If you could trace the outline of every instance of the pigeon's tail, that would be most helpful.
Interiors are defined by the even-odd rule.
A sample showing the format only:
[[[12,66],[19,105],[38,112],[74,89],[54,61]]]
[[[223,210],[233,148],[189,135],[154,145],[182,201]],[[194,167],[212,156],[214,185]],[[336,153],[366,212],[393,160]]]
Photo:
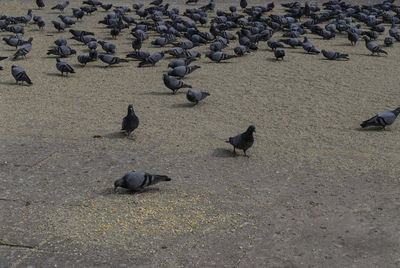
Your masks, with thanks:
[[[349,59],[349,55],[347,54],[340,54],[339,53],[338,58]]]
[[[154,175],[155,180],[158,181],[171,181],[171,178],[167,177],[169,176],[161,175]]]
[[[233,140],[233,138],[231,137],[226,141],[224,142],[232,144]]]
[[[192,88],[192,86],[184,83],[183,84],[181,88]]]
[[[123,63],[128,62],[130,62],[128,60],[120,58],[119,61],[120,62],[125,62]]]
[[[382,53],[383,53],[387,55],[388,53],[382,49],[381,49],[377,52]]]

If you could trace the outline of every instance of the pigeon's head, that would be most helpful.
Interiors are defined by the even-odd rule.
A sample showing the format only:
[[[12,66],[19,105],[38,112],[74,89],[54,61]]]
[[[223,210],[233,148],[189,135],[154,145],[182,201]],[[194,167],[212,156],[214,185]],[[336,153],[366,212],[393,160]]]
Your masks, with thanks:
[[[115,193],[118,187],[123,187],[124,183],[124,179],[122,178],[118,179],[114,182],[114,191]]]
[[[76,50],[71,49],[71,55],[74,54],[76,54]]]
[[[251,133],[256,132],[255,127],[254,125],[250,125],[247,130],[248,133]]]
[[[212,54],[212,52],[207,52],[205,55],[205,57],[210,58]]]
[[[363,36],[363,39],[366,41],[370,41],[368,37],[367,36]]]
[[[133,106],[132,104],[129,104],[128,109],[128,114],[130,115],[134,113]]]
[[[396,112],[400,113],[400,107],[396,108],[395,111],[398,111]]]

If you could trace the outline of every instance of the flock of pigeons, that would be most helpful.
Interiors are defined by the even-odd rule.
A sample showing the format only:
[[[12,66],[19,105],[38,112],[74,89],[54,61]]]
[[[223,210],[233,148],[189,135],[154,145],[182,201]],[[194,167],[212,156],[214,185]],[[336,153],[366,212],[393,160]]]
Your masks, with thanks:
[[[204,56],[210,60],[217,63],[258,51],[258,47],[265,44],[272,50],[276,60],[284,59],[286,47],[295,48],[300,47],[308,54],[321,54],[328,60],[349,60],[349,55],[340,52],[317,49],[308,38],[309,33],[329,40],[340,34],[346,35],[351,45],[356,45],[361,36],[364,40],[366,48],[374,55],[387,54],[385,50],[375,42],[385,31],[384,22],[392,25],[382,43],[386,46],[391,46],[400,39],[396,24],[400,24],[400,6],[396,6],[393,0],[385,0],[380,4],[358,6],[338,0],[330,0],[320,6],[316,3],[290,2],[282,5],[285,9],[285,14],[271,14],[275,6],[273,2],[266,5],[248,6],[247,0],[240,0],[240,8],[233,5],[229,7],[229,11],[215,10],[217,4],[213,0],[200,7],[189,7],[182,11],[160,0],[154,0],[147,8],[141,3],[135,3],[130,7],[102,3],[97,0],[85,0],[80,8],[72,8],[71,16],[63,15],[70,1],[61,2],[50,9],[60,11],[59,19],[50,22],[58,32],[63,32],[92,13],[102,11],[107,12],[103,19],[98,22],[108,28],[113,39],[124,33],[129,31],[132,36],[132,52],[122,58],[113,55],[117,46],[112,42],[97,40],[92,32],[74,29],[69,29],[71,38],[86,45],[89,50],[88,54],[77,55],[77,60],[83,66],[99,59],[108,66],[129,62],[128,59],[139,61],[138,67],[153,66],[163,59],[166,54],[177,58],[168,64],[169,72],[162,76],[165,86],[174,93],[183,88],[187,88],[186,98],[195,105],[211,94],[196,90],[183,81],[184,77],[199,69],[200,65],[191,65],[202,55],[195,48],[199,46],[209,46],[209,51]],[[7,38],[3,38],[5,44],[17,48],[11,60],[16,60],[26,57],[32,49],[32,37],[24,42],[25,27],[32,22],[43,32],[46,22],[39,16],[34,16],[30,8],[25,16],[12,16],[0,15],[0,30],[13,33]],[[137,191],[158,182],[172,180],[166,176],[149,174],[141,172],[131,172],[115,182],[115,188],[122,187]],[[76,55],[77,51],[68,46],[66,38],[54,40],[55,46],[48,49],[47,55],[56,55],[56,68],[63,75],[74,74],[75,70],[66,62],[60,59]],[[227,143],[231,144],[236,155],[236,149],[242,149],[246,157],[246,151],[253,145],[255,128],[251,124],[246,131],[228,139]],[[378,126],[384,128],[394,122],[400,111],[400,107],[392,111],[385,111],[362,123],[360,127]],[[131,103],[122,123],[122,129],[129,136],[140,125]],[[17,83],[33,83],[22,67],[13,65],[10,71]],[[158,34],[157,38],[151,41],[151,45],[162,48],[160,52],[150,53],[141,48],[149,37],[149,31]],[[232,53],[222,51],[232,42],[237,42]],[[40,9],[45,7],[44,0],[35,0]],[[186,5],[197,4],[198,0],[186,0]],[[209,31],[201,31],[201,26]],[[8,58],[0,56],[0,61]],[[300,19],[306,19],[300,24]]]

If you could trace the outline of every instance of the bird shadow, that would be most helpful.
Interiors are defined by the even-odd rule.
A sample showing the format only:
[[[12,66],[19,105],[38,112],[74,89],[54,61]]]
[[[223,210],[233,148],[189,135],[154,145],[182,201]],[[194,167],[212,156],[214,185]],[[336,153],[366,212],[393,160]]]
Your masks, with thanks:
[[[266,60],[270,62],[277,62],[279,61],[274,58],[267,58]]]
[[[375,127],[363,128],[359,127],[354,129],[357,131],[363,132],[367,132],[371,131],[373,132],[380,131],[384,131],[382,127]],[[386,129],[386,131],[388,130],[390,129]]]
[[[3,85],[7,85],[12,86],[13,85],[17,86],[17,83],[16,82],[6,81],[0,81],[0,84]]]
[[[51,73],[47,72],[49,73],[45,73],[46,75],[51,76],[61,77],[62,76],[61,73]]]
[[[194,103],[180,103],[178,104],[172,104],[171,107],[174,108],[191,108],[197,105],[193,104]]]
[[[121,195],[137,195],[141,194],[154,192],[159,191],[159,188],[157,187],[151,187],[147,188],[137,191],[121,188],[117,188],[115,191],[114,188],[109,188],[105,189],[103,192],[99,193],[104,196],[112,195],[116,194]]]
[[[153,95],[158,96],[173,95],[177,95],[170,92],[163,92],[153,91],[151,92],[145,92],[141,94],[144,95]]]
[[[109,139],[122,139],[127,137],[127,136],[124,132],[120,131],[116,132],[114,132],[108,133],[102,136],[100,135],[94,135],[93,138],[101,138],[103,137]]]
[[[223,158],[233,157],[231,158],[238,156],[234,154],[232,150],[224,148],[216,148],[213,153],[212,156],[217,157],[225,157]]]

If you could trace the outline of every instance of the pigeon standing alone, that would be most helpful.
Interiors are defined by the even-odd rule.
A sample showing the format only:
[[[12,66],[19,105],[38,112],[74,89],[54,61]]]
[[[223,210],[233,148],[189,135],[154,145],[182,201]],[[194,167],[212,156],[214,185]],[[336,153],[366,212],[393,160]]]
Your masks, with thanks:
[[[192,86],[186,84],[180,80],[172,77],[169,77],[167,74],[163,74],[163,79],[165,86],[172,90],[173,92],[174,95],[178,89],[179,90],[181,88],[192,88]]]
[[[59,60],[61,59],[59,58],[55,59],[57,60],[56,66],[57,70],[59,70],[63,76],[63,72],[64,74],[65,72],[68,77],[68,73],[75,73],[74,69],[67,63]]]
[[[337,52],[331,51],[327,51],[323,49],[322,52],[323,56],[329,60],[333,60],[344,59],[349,60],[349,56],[348,54],[344,54]]]
[[[27,75],[23,68],[19,67],[20,66],[15,66],[13,65],[11,69],[12,74],[15,80],[16,80],[16,84],[21,81],[23,83],[24,81],[31,85],[32,83],[30,79]]]
[[[144,187],[148,186],[153,185],[161,181],[172,181],[170,180],[172,179],[167,176],[163,175],[155,175],[143,172],[137,172],[133,171],[126,174],[121,178],[115,181],[114,184],[114,191],[116,191],[118,187],[120,187],[135,191],[139,191],[143,190]]]
[[[371,126],[379,126],[385,129],[385,127],[390,125],[393,124],[400,112],[400,107],[399,107],[394,110],[390,111],[386,111],[382,112],[367,120],[363,122],[359,125],[363,128]]]
[[[372,53],[373,56],[375,52],[376,53],[379,55],[379,53],[389,54],[385,51],[379,46],[375,43],[371,41],[368,37],[364,36],[363,37],[365,41],[365,44],[368,50],[370,50]]]
[[[133,105],[131,103],[128,107],[128,111],[126,116],[123,118],[122,125],[122,130],[126,131],[126,132],[129,138],[131,133],[132,132],[137,128],[139,124],[139,120],[135,113],[133,109]]]
[[[196,106],[201,100],[202,100],[206,98],[206,97],[210,95],[208,92],[202,92],[198,90],[190,90],[190,88],[187,92],[186,96],[187,98],[190,102],[194,102]]]
[[[244,151],[244,155],[247,156],[246,151],[253,145],[254,141],[253,132],[257,132],[255,131],[255,127],[254,125],[250,125],[247,130],[243,133],[239,134],[234,137],[230,137],[228,141],[226,141],[226,142],[231,144],[234,148],[233,152],[236,154],[235,148],[236,150],[236,148],[240,149]]]

